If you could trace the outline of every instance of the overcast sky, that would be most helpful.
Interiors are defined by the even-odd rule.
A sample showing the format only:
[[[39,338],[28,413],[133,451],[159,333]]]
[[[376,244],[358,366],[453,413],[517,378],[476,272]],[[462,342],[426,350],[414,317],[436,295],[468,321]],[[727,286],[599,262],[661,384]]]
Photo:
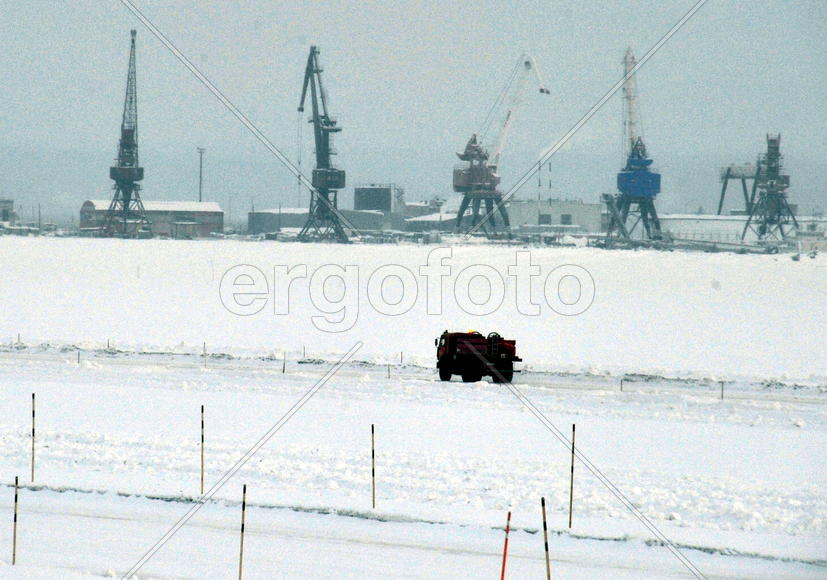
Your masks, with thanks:
[[[522,50],[532,52],[551,95],[531,94],[519,114],[501,164],[505,187],[512,183],[620,77],[623,52],[631,44],[640,57],[692,5],[693,1],[463,2],[230,2],[215,0],[156,2],[140,0],[135,3],[291,159],[297,156],[297,107],[309,44],[319,45],[332,111],[344,129],[337,137],[338,165],[348,172],[348,184],[393,181],[405,188],[410,199],[451,196],[451,169],[470,134],[478,128]],[[253,203],[259,208],[308,203],[306,193],[298,198],[293,178],[213,96],[116,0],[56,2],[0,0],[0,76],[3,80],[0,117],[0,197],[13,197],[25,208],[42,202],[46,217],[64,220],[86,199],[111,196],[108,168],[116,152],[125,83],[130,28],[138,28],[138,87],[141,160],[146,169],[145,199],[193,199],[197,194],[197,146],[206,147],[205,194],[241,218]],[[646,143],[663,177],[662,211],[713,209],[719,188],[718,168],[723,163],[752,161],[765,146],[765,132],[779,132],[792,180],[791,197],[807,209],[827,206],[827,1],[743,2],[711,0],[644,68],[638,75]],[[544,170],[541,194],[597,200],[601,192],[612,191],[620,162],[621,102],[617,95]],[[312,134],[308,125],[303,137],[303,169],[310,170]],[[533,179],[519,196],[537,197],[537,182]]]

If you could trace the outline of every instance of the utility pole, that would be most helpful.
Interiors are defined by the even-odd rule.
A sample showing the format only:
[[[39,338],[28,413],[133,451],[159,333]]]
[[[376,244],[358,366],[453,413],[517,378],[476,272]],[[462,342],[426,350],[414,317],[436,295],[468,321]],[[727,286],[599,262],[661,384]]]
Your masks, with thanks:
[[[199,180],[198,201],[202,203],[202,197],[203,175],[203,156],[205,152],[205,148],[197,147],[197,149],[199,156]]]

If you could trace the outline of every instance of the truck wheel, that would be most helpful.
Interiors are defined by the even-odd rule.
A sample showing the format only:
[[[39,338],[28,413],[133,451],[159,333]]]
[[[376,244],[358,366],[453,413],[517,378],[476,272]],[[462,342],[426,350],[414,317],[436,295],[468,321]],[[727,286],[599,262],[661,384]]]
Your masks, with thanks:
[[[512,382],[513,378],[513,367],[509,366],[508,368],[497,369],[499,372],[499,377],[497,373],[492,373],[492,382],[497,383]]]
[[[452,374],[449,368],[444,367],[440,365],[439,369],[439,376],[440,380],[446,382],[451,380]]]
[[[496,383],[501,383],[505,382],[510,383],[513,379],[513,370],[505,371],[503,369],[500,373],[502,377],[502,381],[497,375],[493,376],[493,381]]]

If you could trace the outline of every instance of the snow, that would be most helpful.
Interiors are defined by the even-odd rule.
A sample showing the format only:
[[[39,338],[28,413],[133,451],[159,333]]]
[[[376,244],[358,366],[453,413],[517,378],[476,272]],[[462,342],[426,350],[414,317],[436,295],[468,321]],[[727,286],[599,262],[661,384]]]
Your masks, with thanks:
[[[445,578],[492,576],[499,573],[505,512],[514,512],[507,578],[544,577],[539,497],[547,498],[554,578],[688,578],[688,572],[578,461],[575,474],[574,526],[568,530],[569,449],[558,441],[503,387],[489,383],[438,382],[433,367],[433,340],[444,328],[494,330],[516,340],[525,363],[514,384],[565,434],[577,423],[577,446],[708,577],[825,578],[827,545],[827,362],[823,356],[827,280],[824,257],[793,262],[784,256],[746,256],[531,248],[531,259],[544,271],[534,290],[542,307],[539,316],[521,315],[510,296],[498,311],[486,316],[467,315],[446,290],[443,315],[427,315],[424,281],[412,310],[398,316],[383,316],[366,300],[369,277],[384,264],[397,263],[416,273],[434,246],[340,246],[222,241],[194,242],[0,238],[4,250],[0,273],[4,310],[0,351],[0,521],[0,577],[25,578],[120,576],[191,506],[198,494],[200,405],[206,405],[206,487],[213,483],[359,339],[365,345],[141,571],[140,577],[224,577],[237,574],[240,485],[249,486],[244,577]],[[262,313],[242,318],[222,307],[218,291],[222,273],[235,264],[253,264],[272,277],[273,266],[306,264],[310,273],[326,264],[359,264],[359,313],[352,328],[333,334],[316,330],[310,316],[319,316],[308,290],[293,293],[291,315],[276,315],[272,296]],[[561,316],[542,301],[543,279],[556,265],[577,263],[590,272],[596,287],[593,305],[578,316]],[[519,248],[493,246],[451,247],[451,289],[463,267],[475,263],[490,265],[505,274]],[[9,566],[13,476],[21,476],[18,566]],[[35,485],[28,483],[32,392],[37,392],[37,469]],[[377,510],[370,507],[370,424],[376,424]]]
[[[291,214],[307,214],[309,210],[305,207],[294,208],[288,207],[283,208],[265,209],[260,210],[256,210],[255,209],[256,213]]]
[[[406,218],[406,221],[414,222],[418,222],[422,221],[426,222],[447,221],[455,218],[455,214],[449,214],[444,212],[442,213],[435,213],[419,216],[408,218]]]
[[[247,349],[262,353],[305,346],[317,353],[346,351],[357,339],[366,343],[361,356],[386,359],[404,351],[408,360],[430,365],[433,358],[432,339],[446,328],[496,331],[517,339],[527,366],[533,369],[737,378],[820,380],[827,377],[827,359],[822,351],[827,338],[827,260],[824,255],[794,263],[786,256],[620,251],[610,252],[586,248],[531,248],[531,260],[542,272],[532,280],[533,299],[540,307],[539,316],[522,315],[516,307],[514,279],[507,274],[520,247],[450,246],[450,275],[442,279],[442,314],[428,314],[428,282],[418,272],[435,246],[397,245],[342,246],[314,244],[155,240],[34,239],[2,237],[4,259],[0,265],[5,310],[0,326],[1,340],[10,340],[19,333],[29,342],[114,344],[168,351],[182,345],[199,349],[205,340],[211,350],[226,352]],[[325,265],[354,265],[359,284],[350,286],[342,304],[353,327],[334,333],[319,331],[312,318],[323,314],[314,306],[307,278],[293,280],[289,316],[275,313],[274,267],[306,265],[308,278]],[[561,316],[544,301],[544,281],[557,266],[577,264],[592,274],[595,296],[591,307],[578,316]],[[406,314],[385,317],[366,298],[370,276],[386,264],[400,264],[417,277],[416,302]],[[267,279],[270,297],[259,314],[238,317],[223,306],[220,294],[222,275],[240,263],[255,266]],[[476,316],[463,310],[458,278],[467,265],[491,266],[498,271],[506,288],[502,306],[487,316]],[[484,279],[470,284],[471,295],[487,295]],[[395,284],[389,279],[387,301],[393,300]],[[332,279],[329,291],[334,298],[336,289]]]

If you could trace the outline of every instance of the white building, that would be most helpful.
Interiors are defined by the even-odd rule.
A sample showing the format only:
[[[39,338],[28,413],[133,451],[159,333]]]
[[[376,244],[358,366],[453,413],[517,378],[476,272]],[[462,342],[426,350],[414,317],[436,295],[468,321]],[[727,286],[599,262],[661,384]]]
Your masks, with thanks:
[[[214,233],[222,233],[224,213],[217,202],[167,201],[143,201],[147,217],[150,222],[153,235],[158,236],[178,238],[188,238],[207,237]],[[82,231],[95,231],[103,225],[106,213],[112,200],[86,200],[80,209],[80,227]]]

